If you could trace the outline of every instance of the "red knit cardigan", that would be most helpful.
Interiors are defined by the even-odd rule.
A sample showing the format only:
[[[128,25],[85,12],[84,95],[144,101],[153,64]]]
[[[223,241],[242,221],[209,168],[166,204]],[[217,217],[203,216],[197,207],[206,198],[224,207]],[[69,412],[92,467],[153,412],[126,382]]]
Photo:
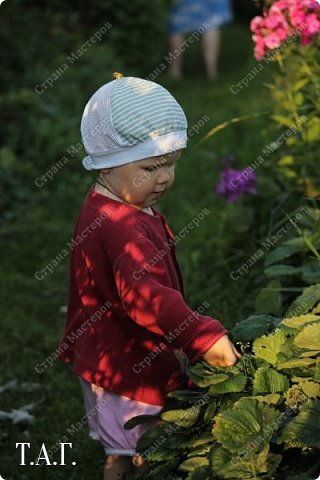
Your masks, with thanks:
[[[167,402],[166,393],[176,389],[187,388],[192,384],[181,371],[180,364],[175,354],[175,350],[182,348],[191,363],[199,359],[227,331],[218,321],[209,316],[191,310],[185,302],[183,281],[179,264],[177,260],[174,238],[163,214],[153,209],[153,216],[137,208],[97,193],[91,186],[80,211],[70,246],[71,250],[68,306],[65,332],[59,346],[60,359],[73,363],[73,372],[90,382],[116,393],[153,405],[163,405]]]

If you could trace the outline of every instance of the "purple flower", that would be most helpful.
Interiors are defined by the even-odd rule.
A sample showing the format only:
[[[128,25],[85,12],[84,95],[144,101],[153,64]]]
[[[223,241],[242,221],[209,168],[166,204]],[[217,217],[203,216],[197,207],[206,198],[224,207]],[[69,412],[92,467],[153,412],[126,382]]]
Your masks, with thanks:
[[[234,169],[227,167],[221,172],[218,184],[217,183],[216,190],[217,194],[226,200],[231,203],[237,201],[241,194],[242,193],[257,194],[256,185],[256,175],[251,167],[248,167],[243,170]]]

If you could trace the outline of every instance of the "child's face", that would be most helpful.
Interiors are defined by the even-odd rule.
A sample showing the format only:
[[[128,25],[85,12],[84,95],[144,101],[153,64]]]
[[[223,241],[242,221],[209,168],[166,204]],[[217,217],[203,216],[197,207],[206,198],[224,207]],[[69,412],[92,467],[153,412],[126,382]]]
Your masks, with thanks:
[[[154,205],[158,199],[174,184],[174,176],[175,162],[181,157],[181,149],[168,154],[152,157],[137,161],[118,167],[101,170],[104,181],[108,187],[111,187],[111,191],[126,202],[142,209]]]

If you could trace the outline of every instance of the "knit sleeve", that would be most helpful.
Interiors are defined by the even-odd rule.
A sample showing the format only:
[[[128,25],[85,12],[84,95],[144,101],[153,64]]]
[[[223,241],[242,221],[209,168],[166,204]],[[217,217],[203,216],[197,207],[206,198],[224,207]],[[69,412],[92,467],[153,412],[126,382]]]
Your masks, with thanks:
[[[170,286],[170,280],[165,261],[159,254],[158,248],[148,239],[144,238],[136,241],[127,243],[124,250],[116,259],[113,265],[113,272],[117,288],[123,307],[132,320],[152,332],[162,336],[163,341],[175,349],[182,348],[192,363],[197,360],[218,340],[228,331],[216,320],[209,316],[201,315],[197,312],[192,311],[186,304],[181,293]]]

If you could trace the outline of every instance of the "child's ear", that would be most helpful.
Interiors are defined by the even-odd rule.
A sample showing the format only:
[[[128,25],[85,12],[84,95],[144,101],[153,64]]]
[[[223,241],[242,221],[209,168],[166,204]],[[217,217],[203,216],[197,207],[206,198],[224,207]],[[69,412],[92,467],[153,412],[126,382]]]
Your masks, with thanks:
[[[111,169],[106,168],[98,170],[103,174],[107,174],[110,173]]]

